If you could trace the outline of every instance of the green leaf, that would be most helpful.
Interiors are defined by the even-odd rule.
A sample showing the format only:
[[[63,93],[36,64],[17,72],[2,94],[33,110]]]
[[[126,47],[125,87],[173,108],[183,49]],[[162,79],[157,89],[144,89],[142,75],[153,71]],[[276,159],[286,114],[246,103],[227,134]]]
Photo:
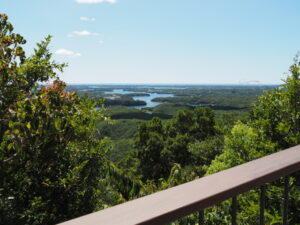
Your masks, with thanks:
[[[61,123],[60,118],[55,118],[54,123],[55,128],[58,130],[60,129],[60,121]]]
[[[29,129],[31,129],[31,123],[29,122],[27,122],[26,127]]]
[[[8,148],[7,146],[8,150],[11,150],[13,148],[14,144],[12,143],[8,144]]]

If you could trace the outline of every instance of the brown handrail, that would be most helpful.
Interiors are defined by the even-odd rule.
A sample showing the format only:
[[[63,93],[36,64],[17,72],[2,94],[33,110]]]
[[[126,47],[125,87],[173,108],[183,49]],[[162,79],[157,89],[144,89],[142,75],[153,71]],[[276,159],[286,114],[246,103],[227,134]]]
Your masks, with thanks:
[[[300,145],[280,152],[269,155],[206,177],[193,181],[131,201],[87,215],[62,223],[64,225],[112,225],[155,224],[164,224],[198,211],[205,208],[212,206],[222,201],[262,185],[266,183],[300,170]]]

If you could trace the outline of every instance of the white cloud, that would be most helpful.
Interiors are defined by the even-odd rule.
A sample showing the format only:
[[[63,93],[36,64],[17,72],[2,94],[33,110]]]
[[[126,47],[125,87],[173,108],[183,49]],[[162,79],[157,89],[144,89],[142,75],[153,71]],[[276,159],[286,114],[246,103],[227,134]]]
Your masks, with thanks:
[[[93,18],[85,17],[80,17],[80,20],[85,21],[94,21],[97,19]]]
[[[72,34],[78,36],[97,36],[100,34],[91,32],[84,30],[81,31],[73,31]]]
[[[77,57],[82,55],[79,53],[74,52],[70,50],[64,49],[59,49],[55,51],[55,54],[60,55],[64,55],[66,56]]]
[[[105,3],[103,2],[111,3],[115,3],[118,1],[116,0],[74,0],[78,3],[90,4],[101,3]]]

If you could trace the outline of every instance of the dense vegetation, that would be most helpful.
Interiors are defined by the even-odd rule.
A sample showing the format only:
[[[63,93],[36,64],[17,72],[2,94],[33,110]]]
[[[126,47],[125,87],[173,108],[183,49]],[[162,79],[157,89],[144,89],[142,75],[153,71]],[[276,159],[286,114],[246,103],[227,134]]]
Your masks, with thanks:
[[[7,15],[0,15],[0,132],[0,224],[52,224],[93,211],[101,203],[97,200],[99,197],[100,181],[104,176],[104,172],[106,165],[104,154],[105,141],[94,138],[95,122],[103,118],[102,112],[93,110],[96,103],[89,100],[79,98],[76,93],[69,93],[64,90],[65,84],[57,78],[56,71],[62,71],[65,65],[51,61],[51,55],[48,50],[50,37],[39,43],[32,56],[26,57],[21,45],[25,44],[24,38],[18,34],[13,33],[13,27],[7,20]],[[53,80],[52,84],[39,88],[38,83]]]
[[[52,61],[48,48],[50,37],[38,44],[32,56],[27,57],[22,47],[25,43],[24,37],[13,32],[13,27],[8,21],[6,15],[0,15],[0,215],[0,224],[53,224],[164,189],[226,169],[300,143],[300,65],[297,57],[290,68],[290,73],[281,87],[250,87],[246,88],[210,87],[203,88],[151,90],[156,92],[176,94],[174,98],[160,99],[168,102],[155,107],[141,110],[119,106],[109,107],[105,110],[98,105],[103,105],[103,92],[112,88],[90,91],[83,91],[87,86],[67,87],[56,75],[66,66]],[[257,190],[253,190],[238,197],[239,207],[238,224],[257,224],[259,211]],[[267,195],[268,199],[266,218],[266,224],[279,224],[281,217],[280,198],[282,191],[282,180],[269,184]],[[299,224],[300,198],[299,174],[294,174],[291,181],[289,224]],[[207,224],[230,224],[230,203],[226,201],[205,211]],[[174,223],[183,224],[196,224],[197,218],[195,214]],[[146,92],[150,89],[134,87],[131,91]],[[256,101],[255,94],[261,94]],[[123,98],[132,98],[132,94]],[[46,81],[51,84],[43,85]],[[207,105],[201,107],[195,105]]]
[[[160,178],[167,178],[173,165],[177,163],[182,166],[193,165],[193,156],[192,152],[188,150],[188,145],[196,141],[203,141],[209,137],[214,136],[217,132],[214,126],[214,116],[213,111],[209,108],[200,108],[200,107],[193,110],[185,110],[179,111],[177,115],[170,121],[163,126],[162,121],[158,118],[153,118],[150,122],[141,124],[135,141],[135,146],[138,150],[139,168],[144,180],[152,179],[157,180]]]

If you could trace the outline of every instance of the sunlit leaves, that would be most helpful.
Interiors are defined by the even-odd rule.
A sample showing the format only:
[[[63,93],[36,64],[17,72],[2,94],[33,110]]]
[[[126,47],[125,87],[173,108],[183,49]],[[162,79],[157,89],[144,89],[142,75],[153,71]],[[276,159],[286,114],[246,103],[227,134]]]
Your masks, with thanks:
[[[58,79],[57,73],[62,72],[65,65],[52,61],[48,46],[51,40],[50,36],[38,44],[33,55],[27,58],[21,45],[26,44],[24,38],[18,34],[13,33],[13,27],[7,20],[7,15],[0,14],[0,21],[0,154],[0,224],[14,225],[23,224],[52,224],[91,212],[102,203],[98,200],[100,185],[100,179],[105,176],[106,166],[105,152],[106,142],[94,138],[96,121],[103,119],[102,110],[93,110],[98,103],[87,98],[82,100],[76,93],[69,93],[65,90],[66,84]],[[53,83],[46,86],[40,87],[43,81]]]

